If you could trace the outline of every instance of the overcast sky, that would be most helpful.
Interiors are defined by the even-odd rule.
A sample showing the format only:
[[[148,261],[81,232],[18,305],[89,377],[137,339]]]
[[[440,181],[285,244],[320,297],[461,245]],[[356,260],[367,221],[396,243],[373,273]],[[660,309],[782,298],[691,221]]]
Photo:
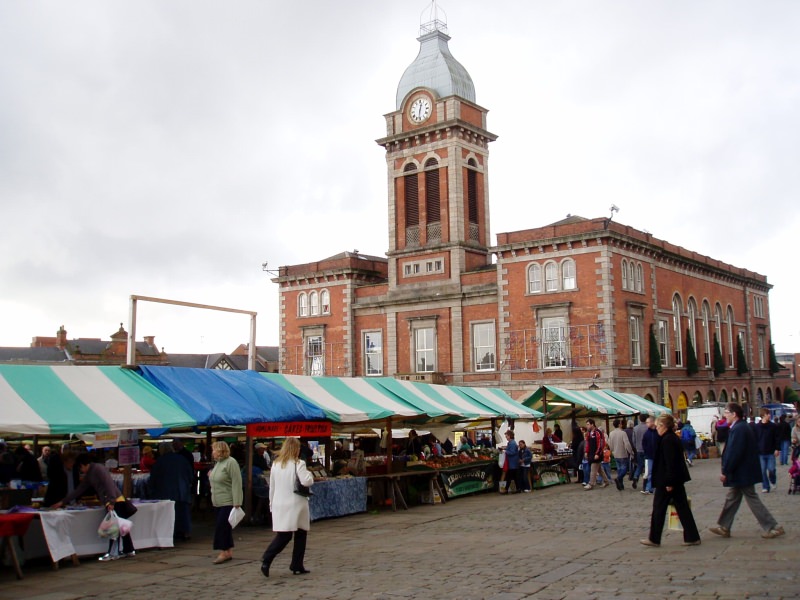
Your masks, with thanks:
[[[419,22],[427,21],[429,0],[156,1],[2,0],[0,10],[0,346],[28,346],[33,336],[53,336],[62,324],[70,337],[108,338],[122,323],[128,328],[129,297],[133,294],[258,311],[257,345],[278,344],[278,289],[262,268],[313,261],[350,249],[383,257],[388,247],[386,164],[376,140],[386,134],[383,115],[394,110],[399,77],[417,55]],[[794,249],[800,226],[800,3],[793,0],[521,1],[449,0],[438,3],[449,26],[451,52],[473,77],[478,104],[489,109],[488,128],[500,138],[489,147],[492,243],[496,233],[538,227],[574,214],[590,218],[608,216],[611,203],[621,208],[614,220],[651,232],[654,236],[769,277],[772,333],[778,351],[800,351],[800,293]],[[153,335],[166,352],[229,352],[249,339],[248,317],[141,303],[136,336]]]

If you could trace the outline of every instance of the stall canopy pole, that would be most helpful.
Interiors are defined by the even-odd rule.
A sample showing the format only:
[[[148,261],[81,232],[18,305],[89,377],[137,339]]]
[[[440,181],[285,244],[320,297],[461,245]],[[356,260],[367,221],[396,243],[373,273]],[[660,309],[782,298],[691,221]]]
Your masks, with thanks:
[[[252,437],[248,434],[246,437],[246,446],[247,450],[246,457],[246,480],[244,502],[243,508],[247,516],[248,514],[252,522],[253,515],[251,514],[252,504],[253,474],[253,448]]]
[[[393,456],[392,447],[392,421],[391,417],[387,417],[386,422],[386,429],[387,433],[386,442],[386,453],[387,475],[391,473],[392,467]]]

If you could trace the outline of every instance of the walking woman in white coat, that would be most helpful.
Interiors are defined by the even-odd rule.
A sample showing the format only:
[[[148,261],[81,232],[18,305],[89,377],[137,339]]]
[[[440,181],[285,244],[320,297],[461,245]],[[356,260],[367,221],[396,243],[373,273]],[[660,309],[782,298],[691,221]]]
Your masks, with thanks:
[[[294,536],[294,542],[290,569],[295,576],[310,573],[303,564],[308,531],[310,526],[309,498],[295,493],[295,483],[298,479],[300,484],[307,487],[313,485],[313,475],[307,470],[305,462],[299,459],[300,443],[297,438],[287,438],[272,465],[270,477],[269,499],[272,516],[273,530],[276,535],[262,556],[261,572],[265,577],[269,577],[269,571],[272,561],[288,544]]]

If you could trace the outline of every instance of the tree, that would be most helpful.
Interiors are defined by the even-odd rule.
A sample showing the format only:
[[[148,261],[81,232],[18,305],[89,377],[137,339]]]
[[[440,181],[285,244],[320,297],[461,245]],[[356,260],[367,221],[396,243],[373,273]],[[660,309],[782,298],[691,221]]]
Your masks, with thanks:
[[[650,327],[649,344],[649,372],[652,377],[662,372],[662,366],[658,340],[655,332],[655,328],[652,324]]]
[[[742,345],[741,338],[737,337],[737,374],[741,376],[749,372],[749,369],[746,360],[744,350]]]
[[[716,333],[713,334],[713,370],[715,377],[718,377],[726,371],[725,362],[723,358],[718,338]]]
[[[687,344],[687,374],[690,376],[698,373],[699,369],[697,358],[692,339],[691,332],[688,328],[686,334]]]
[[[794,390],[789,386],[784,387],[784,400],[783,398],[784,403],[789,403],[795,405],[797,408],[797,403],[800,402],[800,397],[795,390]]]
[[[769,371],[771,375],[774,375],[784,368],[778,361],[775,351],[775,347],[770,339],[769,346]]]

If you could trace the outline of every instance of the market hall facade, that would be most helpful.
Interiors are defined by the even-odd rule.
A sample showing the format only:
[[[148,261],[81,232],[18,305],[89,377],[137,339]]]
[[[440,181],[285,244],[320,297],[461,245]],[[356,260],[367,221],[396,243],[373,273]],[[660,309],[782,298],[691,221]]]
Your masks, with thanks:
[[[470,73],[451,55],[446,24],[437,19],[421,26],[419,54],[399,80],[395,108],[385,116],[387,133],[376,142],[386,150],[389,247],[384,258],[351,251],[308,263],[280,267],[273,281],[279,284],[280,371],[285,374],[348,377],[388,376],[431,383],[499,386],[517,400],[528,396],[542,384],[580,390],[595,387],[636,394],[679,411],[699,402],[739,402],[751,409],[767,402],[780,402],[789,379],[776,377],[771,368],[769,285],[766,276],[699,254],[615,221],[612,217],[588,218],[569,216],[554,224],[498,234],[491,246],[489,187],[489,147],[498,137],[488,130],[487,109],[478,104]]]

